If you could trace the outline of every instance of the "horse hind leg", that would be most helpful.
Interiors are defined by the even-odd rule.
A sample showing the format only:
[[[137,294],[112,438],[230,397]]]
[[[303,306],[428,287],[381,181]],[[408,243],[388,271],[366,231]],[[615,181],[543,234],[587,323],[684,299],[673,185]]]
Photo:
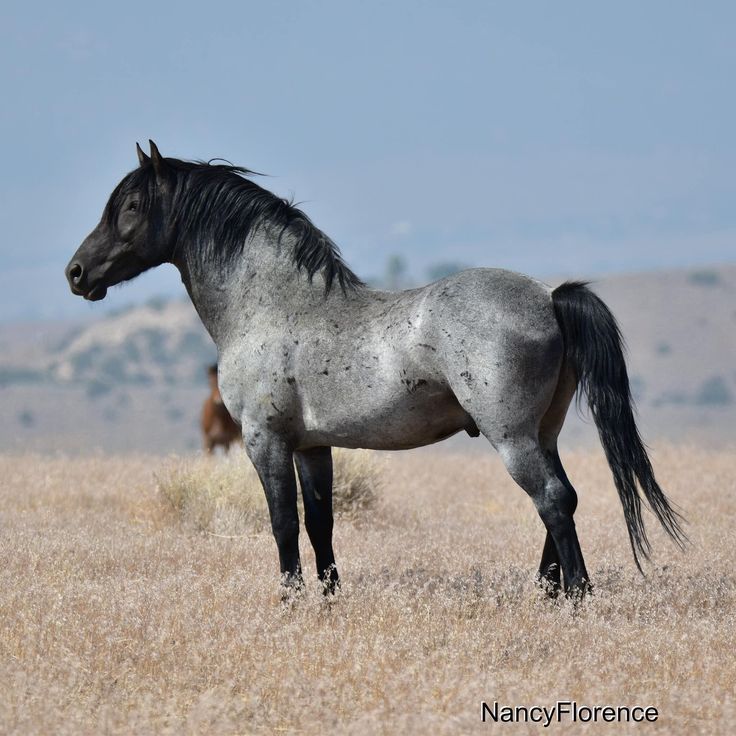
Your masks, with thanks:
[[[544,549],[541,568],[550,573],[553,586],[556,580],[555,564],[559,560],[564,578],[564,589],[567,595],[581,598],[589,588],[588,576],[574,524],[573,516],[577,503],[577,496],[572,486],[561,479],[553,457],[541,447],[537,437],[522,437],[508,438],[497,447],[509,473],[531,498],[546,528],[548,537]]]
[[[460,402],[472,416],[478,428],[498,451],[510,475],[531,498],[546,528],[547,536],[540,566],[542,576],[549,579],[552,586],[559,585],[561,568],[565,591],[569,596],[580,597],[589,589],[588,576],[574,524],[573,515],[577,505],[577,495],[565,474],[556,451],[556,441],[575,388],[575,379],[562,360],[560,340],[551,340],[531,350],[525,345],[526,352],[520,348],[512,357],[508,375],[498,377],[493,386],[473,394],[462,385],[452,386]],[[556,359],[560,360],[558,372],[550,369]]]
[[[540,445],[548,461],[552,463],[556,476],[566,487],[571,500],[573,513],[577,505],[577,495],[565,471],[558,453],[557,440],[576,389],[576,384],[574,376],[567,366],[563,365],[558,384],[551,404],[540,424],[539,437]],[[538,580],[550,597],[557,597],[561,586],[561,571],[559,554],[551,533],[547,531],[546,537],[538,572]]]
[[[559,553],[551,533],[547,531],[546,537],[538,572],[538,581],[547,594],[553,598],[557,596],[561,587],[561,570]],[[577,493],[568,478],[560,459],[556,445],[556,437],[552,446],[545,446],[544,441],[540,436],[543,451],[548,461],[552,462],[556,476],[566,486],[572,515],[577,507]]]
[[[551,598],[556,598],[561,588],[561,572],[559,555],[553,538],[550,532],[547,530],[542,556],[537,575],[537,579],[544,592]]]

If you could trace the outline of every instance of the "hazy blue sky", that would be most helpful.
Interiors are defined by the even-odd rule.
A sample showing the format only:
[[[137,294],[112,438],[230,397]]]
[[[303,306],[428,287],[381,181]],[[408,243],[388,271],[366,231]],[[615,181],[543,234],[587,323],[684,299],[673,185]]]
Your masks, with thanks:
[[[419,281],[429,264],[444,260],[507,267],[538,275],[602,273],[736,260],[736,5],[729,2],[342,2],[273,1],[145,3],[4,3],[0,31],[0,139],[3,145],[0,208],[3,266],[0,272],[0,319],[88,315],[159,293],[182,294],[177,272],[168,265],[110,293],[102,305],[88,305],[68,293],[62,267],[98,218],[112,186],[135,164],[134,142],[154,138],[165,155],[203,159],[219,156],[272,175],[260,183],[285,196],[294,194],[316,223],[340,244],[347,259],[363,277],[381,273],[388,254],[403,253]]]

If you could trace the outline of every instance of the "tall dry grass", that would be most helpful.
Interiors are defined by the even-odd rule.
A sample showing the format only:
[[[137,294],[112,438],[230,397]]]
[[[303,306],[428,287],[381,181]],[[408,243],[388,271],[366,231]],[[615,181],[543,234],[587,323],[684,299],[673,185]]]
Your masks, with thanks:
[[[229,535],[252,532],[260,532],[270,528],[267,504],[258,476],[252,464],[243,452],[236,452],[218,460],[208,457],[174,458],[155,474],[158,491],[165,507],[169,508],[184,525],[195,530],[211,534]],[[376,453],[364,450],[349,450],[335,449],[333,453],[333,510],[338,518],[358,522],[377,507],[381,484],[380,461]],[[300,499],[300,516],[303,516]]]
[[[351,734],[538,732],[540,727],[481,724],[481,700],[512,705],[551,704],[566,697],[588,705],[656,705],[661,716],[654,725],[583,725],[572,732],[732,734],[735,718],[736,575],[734,568],[736,493],[735,455],[671,446],[653,454],[660,479],[690,520],[691,549],[682,555],[650,524],[656,555],[644,579],[633,568],[620,508],[601,452],[579,453],[562,458],[581,498],[576,522],[597,593],[579,609],[542,599],[531,576],[541,551],[543,531],[530,503],[493,456],[453,456],[431,451],[387,456],[381,505],[359,526],[345,517],[336,524],[336,549],[344,587],[332,604],[325,603],[314,578],[305,596],[289,609],[278,604],[276,549],[267,529],[232,538],[197,533],[161,502],[153,475],[165,473],[167,461],[145,457],[50,458],[35,456],[0,456],[0,730],[5,733],[216,734],[266,733]],[[313,556],[302,534],[305,569],[313,568]]]

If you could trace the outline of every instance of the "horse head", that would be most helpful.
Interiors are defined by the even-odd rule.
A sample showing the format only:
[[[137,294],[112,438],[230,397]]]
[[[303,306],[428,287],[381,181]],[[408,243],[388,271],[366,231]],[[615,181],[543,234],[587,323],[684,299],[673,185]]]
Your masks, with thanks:
[[[140,166],[123,178],[110,197],[98,225],[87,237],[71,259],[65,271],[72,292],[91,301],[97,301],[105,298],[108,287],[136,277],[142,272],[169,260],[173,249],[173,238],[170,213],[173,180],[169,173],[166,161],[159,152],[154,142],[150,140],[150,157],[136,144]]]

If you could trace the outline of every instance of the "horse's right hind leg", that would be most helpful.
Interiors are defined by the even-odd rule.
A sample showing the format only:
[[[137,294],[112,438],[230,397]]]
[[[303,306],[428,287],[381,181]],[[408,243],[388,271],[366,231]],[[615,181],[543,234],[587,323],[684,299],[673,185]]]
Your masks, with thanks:
[[[556,453],[545,452],[535,437],[507,438],[497,447],[510,474],[532,499],[547,530],[547,538],[539,572],[554,585],[559,574],[553,567],[559,560],[564,578],[564,590],[569,595],[580,597],[589,589],[588,575],[574,525],[573,516],[577,503],[577,496],[569,481],[565,482],[566,476]]]
[[[549,531],[547,532],[538,573],[538,579],[550,597],[556,597],[561,587],[561,572],[560,559],[554,539]],[[543,434],[540,439],[544,453],[548,459],[552,461],[556,476],[568,489],[569,497],[574,501],[572,511],[573,515],[577,504],[577,495],[574,488],[568,478],[560,460],[556,444],[556,436],[546,439]]]
[[[572,514],[577,506],[577,495],[564,470],[558,453],[557,439],[564,423],[569,406],[577,387],[576,378],[567,365],[563,363],[552,401],[540,424],[539,433],[539,441],[543,452],[548,462],[551,463],[555,474],[568,490],[568,496],[572,501]],[[559,553],[552,534],[547,531],[544,547],[538,573],[538,579],[545,590],[551,597],[556,597],[561,587],[561,570]]]

